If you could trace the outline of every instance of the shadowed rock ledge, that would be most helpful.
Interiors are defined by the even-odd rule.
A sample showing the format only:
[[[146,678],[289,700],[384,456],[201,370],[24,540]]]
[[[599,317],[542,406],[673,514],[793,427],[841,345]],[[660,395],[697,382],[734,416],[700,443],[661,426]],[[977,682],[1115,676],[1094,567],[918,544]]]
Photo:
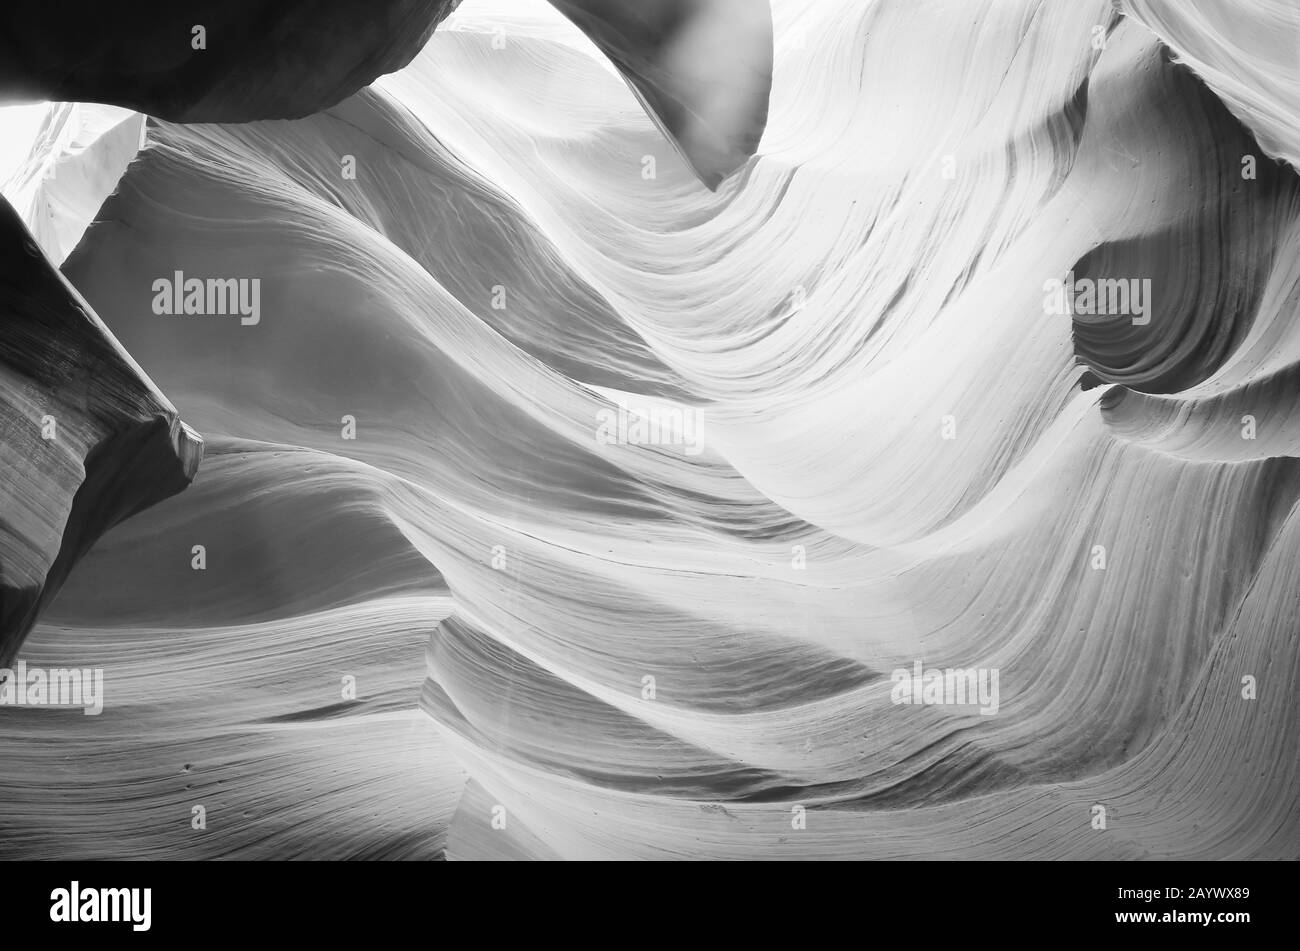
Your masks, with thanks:
[[[186,0],[143,0],[114,10],[114,19],[106,21],[98,4],[66,1],[0,8],[0,104],[29,100],[109,103],[175,122],[236,122],[303,117],[334,105],[384,75],[407,66],[460,0],[381,0],[359,9],[343,0]],[[652,119],[686,158],[702,181],[712,190],[754,154],[766,124],[773,63],[772,17],[768,0],[551,0],[616,65]]]
[[[361,7],[341,0],[189,0],[143,0],[116,6],[107,17],[101,5],[75,0],[37,4],[7,5],[0,12],[0,102],[36,99],[111,103],[177,122],[231,122],[304,116],[344,99],[381,75],[403,67],[423,46],[435,27],[456,5],[454,0],[380,0]]]
[[[77,559],[110,527],[140,510],[183,489],[195,475],[202,453],[202,439],[182,422],[174,408],[118,344],[83,299],[48,262],[8,202],[0,198],[0,466],[6,475],[0,490],[0,666],[7,666],[44,606],[59,589]]]

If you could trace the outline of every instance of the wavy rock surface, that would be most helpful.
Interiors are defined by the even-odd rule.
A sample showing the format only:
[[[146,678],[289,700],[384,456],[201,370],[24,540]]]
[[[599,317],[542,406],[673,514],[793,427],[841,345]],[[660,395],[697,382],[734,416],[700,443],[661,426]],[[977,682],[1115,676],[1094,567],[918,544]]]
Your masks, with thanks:
[[[1122,0],[1121,9],[1154,32],[1223,99],[1234,114],[1253,131],[1267,154],[1300,168],[1300,6],[1288,0]]]
[[[617,0],[550,0],[562,13],[578,26],[621,71],[635,94],[712,190],[755,153],[766,120],[772,71],[773,47],[771,17],[766,0],[662,0],[632,4]]]
[[[24,648],[33,658],[106,667],[106,710],[76,723],[78,765],[56,773],[41,739],[69,726],[47,710],[1,730],[3,829],[40,829],[39,845],[75,854],[369,856],[480,858],[1299,858],[1300,522],[1300,336],[1300,182],[1144,24],[1097,2],[779,2],[770,117],[755,160],[709,192],[595,52],[556,27],[441,31],[409,67],[323,114],[292,122],[156,127],[63,270],[213,450],[191,489],[114,529],[87,555]],[[154,314],[152,281],[176,273],[261,280],[261,321]],[[998,708],[895,703],[891,672],[914,666],[997,670]],[[1129,313],[1045,313],[1046,284],[1147,280]],[[627,405],[675,410],[697,439],[604,441],[600,422]],[[39,801],[52,782],[96,822]],[[194,805],[212,805],[206,832],[185,826]]]

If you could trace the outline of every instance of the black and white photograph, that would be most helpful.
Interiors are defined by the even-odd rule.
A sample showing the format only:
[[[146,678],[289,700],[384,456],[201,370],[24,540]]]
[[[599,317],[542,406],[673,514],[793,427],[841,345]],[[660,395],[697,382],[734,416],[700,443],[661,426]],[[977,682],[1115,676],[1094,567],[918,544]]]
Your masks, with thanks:
[[[355,862],[431,895],[461,876],[411,861],[928,863],[938,883],[1010,910],[1015,881],[1089,875],[1092,898],[1052,912],[1063,933],[1095,921],[1107,934],[1252,940],[1251,875],[1300,851],[1300,0],[4,0],[0,10],[0,861],[35,890],[12,913],[70,936],[134,935],[186,916],[161,890],[191,874],[276,883],[303,867],[321,905]]]

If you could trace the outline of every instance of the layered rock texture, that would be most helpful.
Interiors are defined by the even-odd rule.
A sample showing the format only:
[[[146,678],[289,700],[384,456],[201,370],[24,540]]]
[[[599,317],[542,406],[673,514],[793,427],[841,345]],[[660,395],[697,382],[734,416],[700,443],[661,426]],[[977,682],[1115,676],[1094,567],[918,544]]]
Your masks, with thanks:
[[[1295,173],[1295,22],[1273,3],[1070,0],[773,0],[769,22],[745,4],[507,4],[466,1],[396,73],[293,121],[186,124],[155,109],[135,126],[66,118],[21,179],[33,236],[8,212],[2,267],[28,269],[4,336],[3,465],[21,476],[3,508],[5,609],[29,664],[104,668],[104,712],[0,708],[0,856],[141,857],[1135,859],[1300,858],[1300,515],[1300,180]],[[258,281],[258,318],[168,311],[181,278]],[[971,671],[981,702],[929,689],[928,669]],[[71,150],[112,185],[40,172]],[[68,442],[41,442],[42,414],[68,418]],[[180,414],[208,446],[198,472]]]

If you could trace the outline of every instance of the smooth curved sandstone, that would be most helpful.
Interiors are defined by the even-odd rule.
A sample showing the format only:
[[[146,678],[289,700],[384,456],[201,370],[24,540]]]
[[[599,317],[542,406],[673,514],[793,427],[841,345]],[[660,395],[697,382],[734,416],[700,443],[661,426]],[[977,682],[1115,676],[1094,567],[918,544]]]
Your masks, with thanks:
[[[755,153],[766,123],[773,57],[772,23],[768,0],[644,0],[635,4],[618,0],[551,0],[552,4],[579,27],[619,69],[650,115],[680,149],[704,183],[713,190]]]
[[[0,838],[0,858],[193,858],[432,859],[441,857],[464,777],[430,720],[418,711],[419,676],[430,633],[454,607],[445,583],[388,516],[385,496],[401,487],[354,462],[292,446],[213,439],[191,487],[116,527],[86,554],[22,651],[29,665],[104,668],[104,712],[60,719],[58,744],[45,742],[53,723],[40,715],[0,719],[9,785],[0,801],[0,827],[21,826],[31,834]],[[195,804],[204,806],[209,831],[200,834],[187,821]],[[204,544],[208,557],[204,571],[191,570],[191,549]],[[136,790],[130,798],[104,794],[108,787]],[[355,699],[344,699],[344,676],[352,678]],[[325,564],[303,555],[329,552]],[[40,786],[14,777],[41,777]]]
[[[705,190],[603,57],[561,19],[464,18],[401,70],[327,112],[296,121],[186,126],[160,121],[63,266],[65,275],[213,449],[191,488],[106,532],[47,608],[24,649],[43,662],[104,663],[110,698],[95,729],[52,716],[0,719],[0,756],[22,777],[0,776],[0,826],[23,831],[0,850],[186,857],[1182,859],[1300,859],[1300,423],[1300,178],[1269,155],[1228,103],[1136,18],[1096,2],[777,0],[770,117],[757,158],[715,193]],[[175,271],[261,280],[260,322],[152,312],[152,281]],[[1001,693],[990,704],[896,702],[915,664],[998,672]],[[193,835],[176,817],[210,803],[221,835]],[[653,438],[630,417],[654,411],[684,425]],[[1102,286],[1129,291],[1120,309],[1086,312]],[[45,785],[78,807],[61,810],[32,791]],[[191,545],[207,544],[207,568],[191,570]],[[1051,309],[1068,276],[1070,310]]]
[[[1300,172],[1300,6],[1288,0],[1121,0],[1120,8],[1161,38],[1225,103],[1254,134],[1267,154],[1285,161]]]

